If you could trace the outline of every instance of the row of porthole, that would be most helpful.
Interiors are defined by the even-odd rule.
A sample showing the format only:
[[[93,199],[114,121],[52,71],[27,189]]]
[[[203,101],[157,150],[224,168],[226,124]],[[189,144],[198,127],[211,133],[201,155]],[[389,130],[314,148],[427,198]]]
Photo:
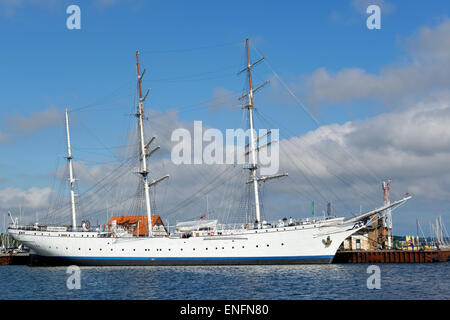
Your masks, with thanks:
[[[95,237],[95,235],[91,235],[91,237]],[[41,232],[41,236],[45,235],[42,233]],[[69,237],[70,237],[70,234],[66,235]],[[37,233],[34,233],[34,235],[37,235]],[[46,234],[48,236],[50,236],[50,234]],[[84,237],[84,235],[81,235],[81,237]],[[89,235],[86,235],[86,237],[89,237]],[[61,236],[61,234],[57,235],[60,236]]]
[[[161,251],[164,249],[156,249],[156,251]],[[150,251],[150,249],[145,249],[145,251]],[[281,246],[284,246],[284,243],[281,243]],[[260,245],[256,245],[256,248],[260,247],[258,246]],[[67,250],[70,248],[66,247],[66,251]],[[216,250],[218,250],[218,247],[215,247]],[[133,249],[134,253],[136,250],[137,249]],[[269,247],[269,244],[265,245],[268,247]],[[183,248],[179,249],[182,251],[183,251]],[[232,248],[233,249],[235,249],[234,245]],[[99,250],[100,251],[102,251],[101,247]],[[168,250],[169,251],[171,251],[170,247]],[[242,246],[242,248],[245,248],[245,246]],[[89,251],[91,251],[91,248],[89,248]],[[193,251],[195,251],[195,248],[193,248]],[[126,249],[122,249],[123,252]],[[113,251],[112,247],[110,250]],[[81,250],[81,248],[77,248],[80,250]],[[207,250],[208,250],[208,248],[204,248]],[[225,249],[223,246],[222,249]],[[51,246],[48,247],[51,248]],[[58,249],[58,247],[55,248]]]
[[[283,228],[283,231],[286,231],[286,228]],[[269,232],[270,231],[266,229],[265,232]],[[306,227],[302,226],[302,230],[303,229]],[[255,233],[258,233],[258,230],[256,230]],[[297,230],[297,227],[296,227],[293,229]],[[317,225],[312,226],[315,228],[316,226]],[[276,231],[279,231],[277,228]]]

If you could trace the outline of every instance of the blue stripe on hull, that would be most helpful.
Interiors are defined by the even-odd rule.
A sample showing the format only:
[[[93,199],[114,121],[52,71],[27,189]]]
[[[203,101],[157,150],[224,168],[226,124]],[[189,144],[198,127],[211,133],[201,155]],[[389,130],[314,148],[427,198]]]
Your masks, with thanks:
[[[30,265],[68,265],[73,264],[91,266],[124,266],[169,265],[249,265],[272,264],[314,264],[319,263],[324,264],[332,262],[333,255],[321,256],[285,256],[263,257],[184,257],[177,258],[173,257],[158,257],[154,258],[150,257],[60,257],[48,257],[31,254],[30,257]]]

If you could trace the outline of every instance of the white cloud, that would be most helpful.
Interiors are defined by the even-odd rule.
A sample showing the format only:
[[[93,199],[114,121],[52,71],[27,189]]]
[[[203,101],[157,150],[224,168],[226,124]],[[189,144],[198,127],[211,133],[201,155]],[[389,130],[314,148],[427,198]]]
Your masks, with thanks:
[[[28,116],[23,116],[11,117],[7,119],[8,125],[9,128],[16,132],[32,133],[33,132],[47,127],[56,125],[62,123],[63,118],[61,113],[57,108],[52,107],[39,112],[37,112]]]
[[[7,133],[0,132],[0,143],[6,144],[10,142],[14,139],[21,136],[30,134],[39,130],[58,125],[62,124],[64,119],[62,113],[57,108],[51,107],[42,111],[34,113],[30,115],[26,116],[11,116],[7,118],[3,121],[6,129]]]
[[[448,160],[450,156],[450,129],[448,125],[450,118],[450,94],[443,94],[426,99],[412,106],[406,107],[399,111],[387,113],[362,121],[348,122],[342,125],[332,125],[321,127],[301,137],[290,138],[290,142],[298,147],[298,151],[292,154],[306,163],[314,175],[323,179],[332,185],[338,182],[330,172],[350,180],[350,172],[358,176],[369,176],[371,171],[381,178],[389,177],[393,178],[400,190],[413,191],[416,195],[432,199],[446,200],[450,195],[450,164]],[[430,192],[430,188],[422,188],[431,182],[439,192]],[[289,146],[285,140],[282,144],[287,150]],[[285,164],[295,171],[294,166]],[[358,157],[358,161],[353,160]],[[359,166],[355,165],[359,161]]]
[[[240,95],[225,88],[219,87],[213,90],[213,98],[206,104],[210,110],[216,111],[224,108],[230,110],[234,110],[238,109],[238,103],[237,99]]]
[[[307,102],[312,105],[347,103],[352,101],[365,99],[380,100],[387,104],[397,103],[406,99],[416,99],[435,91],[450,88],[450,20],[446,20],[433,29],[427,27],[420,29],[417,35],[412,36],[405,40],[408,56],[410,63],[399,65],[392,65],[381,69],[379,73],[368,73],[365,69],[355,68],[346,68],[336,72],[332,72],[320,67],[307,77],[301,89],[305,94]]]
[[[39,209],[46,208],[48,205],[50,197],[53,191],[49,187],[44,188],[30,187],[29,189],[25,190],[17,188],[8,188],[0,189],[0,208],[17,208],[21,207],[25,209]]]

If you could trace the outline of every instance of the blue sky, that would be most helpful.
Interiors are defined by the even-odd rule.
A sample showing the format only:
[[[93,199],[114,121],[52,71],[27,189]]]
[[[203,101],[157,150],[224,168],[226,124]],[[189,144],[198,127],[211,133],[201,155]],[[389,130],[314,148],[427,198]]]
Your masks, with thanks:
[[[129,125],[135,97],[135,50],[140,50],[143,64],[147,69],[143,85],[152,89],[145,107],[163,112],[177,110],[180,124],[202,119],[205,125],[221,129],[238,127],[241,123],[242,113],[238,105],[211,109],[200,103],[213,98],[218,89],[239,93],[245,85],[245,77],[235,75],[244,62],[243,40],[248,36],[256,48],[267,57],[269,63],[319,120],[321,125],[352,123],[363,123],[378,116],[407,109],[404,99],[365,95],[330,101],[308,94],[316,71],[321,68],[333,76],[346,69],[362,69],[366,74],[378,76],[385,70],[414,65],[415,57],[409,48],[410,39],[418,39],[421,28],[437,29],[448,19],[449,5],[447,1],[434,1],[430,4],[423,1],[371,1],[381,6],[381,30],[367,30],[365,9],[370,1],[254,1],[142,1],[124,0],[70,1],[34,0],[13,2],[0,0],[0,88],[0,189],[14,188],[26,190],[31,187],[44,188],[50,186],[55,165],[63,163],[62,157],[65,151],[63,122],[54,121],[54,114],[61,114],[66,106],[75,109],[91,105],[95,106],[71,114],[74,150],[80,145],[79,160],[106,161],[110,153],[104,152],[96,157],[88,148],[117,146],[125,143],[124,134]],[[282,123],[290,130],[281,134],[286,138],[303,135],[318,127],[279,85],[272,83],[272,87],[267,88],[256,97],[255,103],[261,111]],[[81,30],[67,30],[66,25],[66,7],[75,3],[81,7]],[[268,65],[262,64],[255,70],[255,83],[274,78]],[[439,205],[435,212],[448,217],[449,202],[439,198]],[[35,115],[48,110],[49,119],[44,116],[36,123]],[[422,95],[409,104],[424,100],[426,96]],[[379,169],[383,178],[392,174]],[[412,223],[400,230],[407,233]],[[190,105],[198,108],[184,112]],[[433,201],[424,197],[422,204]],[[260,56],[253,51],[254,60]],[[403,91],[404,98],[410,94]],[[445,81],[441,89],[445,91]]]

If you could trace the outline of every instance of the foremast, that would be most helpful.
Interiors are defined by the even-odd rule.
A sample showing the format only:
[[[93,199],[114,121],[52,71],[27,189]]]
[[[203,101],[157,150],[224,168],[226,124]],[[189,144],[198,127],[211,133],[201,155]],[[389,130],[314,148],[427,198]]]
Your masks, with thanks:
[[[76,218],[75,196],[74,187],[75,182],[73,170],[73,161],[71,149],[70,137],[69,122],[68,113],[68,109],[66,109],[65,112],[66,135],[67,139],[67,155],[66,159],[68,160],[69,172],[70,194],[71,201],[72,221],[72,229],[75,231],[77,227]]]

